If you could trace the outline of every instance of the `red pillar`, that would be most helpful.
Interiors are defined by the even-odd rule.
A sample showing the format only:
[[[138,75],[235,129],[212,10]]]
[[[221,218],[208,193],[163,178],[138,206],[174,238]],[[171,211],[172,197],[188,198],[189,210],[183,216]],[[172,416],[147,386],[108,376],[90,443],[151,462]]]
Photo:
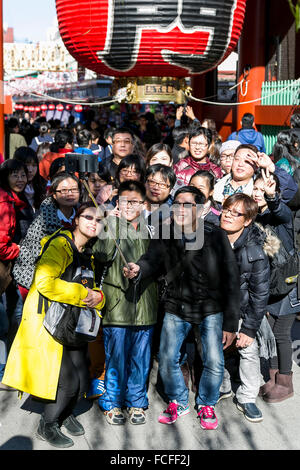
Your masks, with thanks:
[[[250,66],[249,74],[247,78],[248,82],[247,95],[242,96],[239,86],[238,91],[238,102],[241,103],[237,108],[236,129],[241,127],[241,119],[244,113],[249,112],[255,116],[255,106],[261,104],[260,101],[248,104],[241,104],[255,99],[261,97],[261,86],[263,81],[265,81],[265,46],[266,36],[265,32],[266,12],[266,7],[265,0],[248,0],[247,3],[244,24],[239,45],[238,82],[244,77],[244,69]],[[245,92],[245,83],[243,83],[243,92]]]
[[[192,95],[196,97],[201,99],[205,98],[206,84],[205,74],[203,74],[196,76],[192,76],[191,81]],[[195,116],[199,119],[200,122],[205,118],[203,109],[204,105],[203,103],[191,100],[189,103],[190,106],[192,106]]]

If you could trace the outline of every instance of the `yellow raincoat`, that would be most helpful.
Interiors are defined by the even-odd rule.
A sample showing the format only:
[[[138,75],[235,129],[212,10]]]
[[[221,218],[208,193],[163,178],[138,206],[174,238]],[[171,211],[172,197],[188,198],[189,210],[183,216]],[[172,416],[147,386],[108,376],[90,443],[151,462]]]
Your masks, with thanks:
[[[22,320],[10,351],[5,369],[5,373],[2,382],[16,389],[41,398],[55,400],[63,351],[63,346],[54,340],[44,327],[43,321],[45,315],[44,308],[42,314],[38,314],[38,307],[39,293],[52,301],[56,301],[83,307],[83,300],[87,297],[88,291],[82,284],[64,281],[59,278],[73,260],[73,252],[67,240],[61,236],[53,239],[37,264],[33,281],[24,305]],[[105,301],[104,296],[102,302],[95,307],[99,310],[103,308]],[[42,248],[50,236],[46,236],[41,242]],[[66,230],[62,232],[71,238],[71,233]]]

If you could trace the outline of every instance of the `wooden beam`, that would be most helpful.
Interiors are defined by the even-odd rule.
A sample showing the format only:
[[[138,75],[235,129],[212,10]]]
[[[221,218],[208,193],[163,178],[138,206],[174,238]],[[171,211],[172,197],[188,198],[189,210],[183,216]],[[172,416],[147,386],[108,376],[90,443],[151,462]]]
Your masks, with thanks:
[[[300,106],[268,105],[270,106],[264,105],[256,105],[255,108],[255,125],[264,125],[285,126],[290,127],[290,117],[296,110],[300,111]]]

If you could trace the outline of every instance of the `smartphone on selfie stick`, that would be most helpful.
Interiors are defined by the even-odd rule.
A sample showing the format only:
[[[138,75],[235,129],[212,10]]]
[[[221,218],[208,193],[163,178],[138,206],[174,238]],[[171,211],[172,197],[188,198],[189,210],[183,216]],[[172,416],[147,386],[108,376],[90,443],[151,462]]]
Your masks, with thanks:
[[[70,153],[65,154],[65,171],[69,173],[78,173],[80,179],[83,183],[88,193],[96,208],[98,209],[99,205],[91,192],[87,182],[87,173],[97,173],[99,164],[97,155]],[[126,267],[129,268],[128,264],[117,242],[110,231],[111,236],[113,240]],[[110,226],[107,224],[108,230]]]

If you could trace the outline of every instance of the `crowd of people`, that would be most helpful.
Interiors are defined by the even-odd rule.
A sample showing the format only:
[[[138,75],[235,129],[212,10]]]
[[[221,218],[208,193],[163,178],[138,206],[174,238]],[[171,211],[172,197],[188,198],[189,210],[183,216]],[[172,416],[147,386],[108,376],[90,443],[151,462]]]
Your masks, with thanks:
[[[213,119],[197,120],[191,106],[179,106],[163,125],[149,112],[140,116],[136,122],[126,118],[122,127],[98,125],[95,120],[64,126],[41,118],[35,123],[36,133],[20,134],[20,120],[13,116],[7,123],[5,160],[0,167],[0,390],[26,392],[45,403],[36,435],[53,446],[64,448],[74,445],[70,435],[83,435],[85,430],[73,412],[80,399],[96,400],[110,425],[123,425],[127,419],[134,425],[145,424],[147,419],[149,374],[154,361],[158,362],[157,389],[167,404],[157,419],[163,424],[171,424],[190,412],[191,391],[195,396],[195,406],[202,429],[211,430],[218,427],[217,403],[233,396],[233,381],[238,384],[232,401],[250,422],[260,422],[264,418],[257,404],[258,395],[269,404],[293,397],[292,347],[291,332],[294,321],[300,318],[299,262],[300,230],[300,113],[291,116],[291,128],[279,133],[271,155],[266,154],[263,137],[255,128],[254,116],[248,113],[242,117],[241,128],[222,141]],[[103,320],[96,339],[71,346],[57,341],[43,325],[50,305],[57,303],[95,311]],[[83,174],[69,169],[66,155],[74,153],[96,162],[97,171]]]

